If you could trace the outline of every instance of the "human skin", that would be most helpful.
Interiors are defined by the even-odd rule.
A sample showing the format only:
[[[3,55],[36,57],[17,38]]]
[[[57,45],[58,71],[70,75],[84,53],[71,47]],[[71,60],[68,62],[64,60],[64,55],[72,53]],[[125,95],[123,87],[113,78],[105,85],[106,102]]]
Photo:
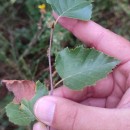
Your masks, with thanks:
[[[34,125],[33,130],[47,130],[44,124],[51,126],[51,130],[130,130],[130,42],[114,33],[104,28],[92,21],[85,22],[73,19],[66,18],[62,18],[58,21],[63,27],[67,29],[71,32],[79,39],[85,44],[89,45],[89,46],[94,48],[120,60],[121,62],[113,71],[113,72],[103,79],[97,82],[96,86],[87,87],[80,91],[74,91],[64,86],[59,88],[54,91],[54,96],[47,96],[43,97],[37,101],[34,108],[34,112],[39,121],[39,122]]]

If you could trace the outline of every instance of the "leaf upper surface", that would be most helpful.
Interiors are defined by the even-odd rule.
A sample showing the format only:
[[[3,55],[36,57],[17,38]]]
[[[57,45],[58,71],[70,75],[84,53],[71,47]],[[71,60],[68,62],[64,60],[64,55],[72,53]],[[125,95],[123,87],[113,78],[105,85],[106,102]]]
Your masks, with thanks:
[[[87,48],[87,49],[82,46],[80,46],[73,50],[70,50],[67,48],[60,52],[57,57],[56,60],[56,64],[55,62],[57,72],[58,72],[62,79],[64,84],[65,85],[72,89],[77,90],[79,90],[85,87],[86,86],[90,86],[95,84],[96,82],[97,81],[105,77],[106,77],[107,74],[111,72],[114,67],[119,63],[119,61],[115,59],[104,54],[103,53],[91,48],[92,49]]]
[[[52,7],[53,10],[61,17],[67,17],[83,20],[90,20],[92,13],[92,5],[90,0],[47,0],[47,4],[48,2]]]
[[[48,95],[48,91],[45,85],[39,81],[37,81],[36,84],[36,93],[32,99],[31,101],[33,105],[40,97],[47,95]]]
[[[9,120],[15,124],[22,126],[26,126],[30,124],[33,120],[34,122],[35,117],[34,119],[34,115],[30,114],[31,113],[26,111],[28,110],[23,110],[28,108],[22,104],[22,107],[24,108],[19,108],[21,107],[17,104],[11,103],[7,105],[6,108],[6,112],[9,118]]]

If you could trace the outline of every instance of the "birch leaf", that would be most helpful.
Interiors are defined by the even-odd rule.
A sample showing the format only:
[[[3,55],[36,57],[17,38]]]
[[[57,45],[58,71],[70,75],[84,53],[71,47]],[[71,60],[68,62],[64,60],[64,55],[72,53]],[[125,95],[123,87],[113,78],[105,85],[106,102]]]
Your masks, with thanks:
[[[92,5],[90,0],[46,0],[48,4],[49,3],[50,4],[52,8],[59,16],[60,17],[66,17],[73,18],[86,21],[89,20],[90,20],[92,13]]]
[[[8,89],[8,91],[12,92],[14,94],[14,98],[13,102],[16,103],[20,103],[23,99],[30,100],[31,100],[34,95],[35,95],[35,91],[36,85],[34,81],[24,80],[2,80],[2,84]]]
[[[6,108],[6,113],[9,119],[9,121],[17,125],[24,126],[28,126],[31,122],[35,120],[35,118],[33,114],[30,110],[29,107],[30,109],[30,105],[26,103],[26,105],[22,103],[21,105],[12,103],[11,103],[7,105]]]
[[[34,97],[30,100],[24,99],[18,104],[16,104],[12,102],[6,106],[6,113],[10,121],[11,122],[17,125],[22,126],[27,126],[32,122],[36,120],[33,112],[33,108],[35,103],[39,98],[48,94],[48,91],[44,85],[39,81],[36,84],[36,89]]]
[[[60,52],[59,53],[56,59],[56,64],[55,62],[57,72],[58,72],[61,77],[63,81],[63,84],[67,86],[72,89],[77,90],[83,89],[84,87],[89,86],[96,84],[97,81],[105,77],[111,72],[113,68],[115,68],[119,61],[100,52],[92,48],[91,49],[87,48],[87,49],[82,46],[80,46],[75,49],[71,50],[67,48]]]

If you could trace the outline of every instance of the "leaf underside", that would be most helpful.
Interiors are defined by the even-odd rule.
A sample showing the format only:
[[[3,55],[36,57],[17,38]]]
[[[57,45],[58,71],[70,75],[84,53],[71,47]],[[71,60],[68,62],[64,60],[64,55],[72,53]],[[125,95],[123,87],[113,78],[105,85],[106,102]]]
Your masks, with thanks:
[[[76,19],[83,20],[85,21],[90,20],[92,13],[92,5],[90,0],[46,0],[48,4],[49,3],[52,7],[52,8],[59,16],[60,17],[67,17]]]
[[[33,97],[35,93],[35,89],[36,85],[35,82],[27,80],[2,80],[2,84],[8,89],[8,91],[12,92],[14,94],[14,98],[13,102],[15,102],[17,104],[21,102],[23,98],[24,99],[25,99],[29,100]]]
[[[114,67],[119,63],[119,61],[100,52],[92,48],[91,49],[87,48],[82,47],[84,46],[80,46],[75,49],[71,50],[67,48],[60,52],[59,53],[56,59],[56,64],[55,62],[57,72],[58,72],[61,77],[63,81],[63,84],[67,86],[72,89],[77,90],[83,89],[84,87],[89,86],[96,84],[97,81],[107,76],[107,74],[111,72]]]

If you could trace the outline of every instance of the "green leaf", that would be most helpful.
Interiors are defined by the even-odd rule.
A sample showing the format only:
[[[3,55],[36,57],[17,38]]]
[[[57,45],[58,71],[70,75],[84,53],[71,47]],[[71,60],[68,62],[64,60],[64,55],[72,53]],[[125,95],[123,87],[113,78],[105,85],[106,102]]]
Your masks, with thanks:
[[[26,126],[30,124],[35,119],[33,114],[31,113],[30,115],[30,112],[26,105],[22,104],[21,105],[21,106],[17,104],[11,103],[6,106],[6,111],[8,118],[9,116],[9,121],[14,123],[14,124],[22,126]]]
[[[52,7],[52,8],[59,16],[60,17],[66,17],[78,19],[83,20],[90,20],[92,13],[92,5],[90,0],[46,0],[48,4],[49,3]]]
[[[39,98],[48,94],[48,91],[44,85],[39,81],[36,84],[36,93],[34,97],[33,96],[32,100],[29,101],[25,100],[21,100],[23,101],[19,104],[17,104],[11,103],[6,106],[6,113],[9,118],[10,122],[12,122],[17,125],[22,126],[28,126],[31,122],[36,120],[33,112],[33,108],[35,103]]]
[[[55,62],[57,72],[58,72],[62,79],[64,84],[65,85],[72,89],[77,90],[83,89],[84,87],[94,85],[96,82],[97,81],[105,77],[106,77],[107,74],[111,72],[114,67],[119,63],[119,61],[100,52],[92,48],[91,49],[87,48],[82,47],[84,46],[80,46],[75,49],[71,50],[70,50],[67,48],[60,52],[59,53],[56,59],[56,64]]]
[[[35,105],[35,103],[39,98],[44,96],[47,95],[48,95],[48,91],[45,85],[39,81],[37,81],[36,84],[36,89],[37,91],[35,95],[31,101],[33,105],[34,103]]]

